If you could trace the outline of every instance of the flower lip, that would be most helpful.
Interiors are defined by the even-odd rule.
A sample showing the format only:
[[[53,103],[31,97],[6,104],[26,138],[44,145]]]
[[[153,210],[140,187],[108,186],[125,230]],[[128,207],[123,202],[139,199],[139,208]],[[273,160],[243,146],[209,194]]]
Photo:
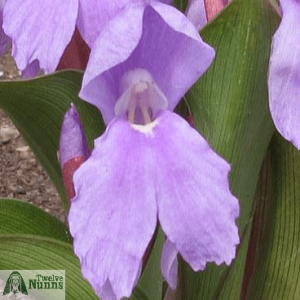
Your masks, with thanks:
[[[141,68],[137,68],[132,70],[125,72],[120,82],[120,90],[122,94],[117,101],[115,107],[115,114],[117,115],[127,114],[128,121],[133,124],[149,124],[154,120],[159,110],[167,109],[168,105],[167,98],[156,84],[148,70]]]
[[[140,276],[140,268],[147,248],[155,232],[158,220],[167,238],[162,254],[161,268],[164,276],[171,287],[175,289],[177,276],[177,252],[196,271],[203,270],[209,262],[230,264],[235,255],[236,246],[239,242],[238,229],[234,222],[239,213],[238,201],[230,191],[228,179],[230,168],[229,164],[212,150],[207,142],[179,116],[165,110],[159,113],[155,121],[144,126],[132,124],[126,121],[124,116],[116,117],[108,126],[105,133],[95,141],[95,147],[90,157],[74,174],[75,197],[72,201],[69,216],[70,231],[74,239],[74,249],[81,262],[83,276],[90,282],[101,299],[119,299],[129,297]],[[148,132],[140,131],[148,128]],[[150,126],[155,126],[150,132]],[[114,298],[108,296],[115,294]]]

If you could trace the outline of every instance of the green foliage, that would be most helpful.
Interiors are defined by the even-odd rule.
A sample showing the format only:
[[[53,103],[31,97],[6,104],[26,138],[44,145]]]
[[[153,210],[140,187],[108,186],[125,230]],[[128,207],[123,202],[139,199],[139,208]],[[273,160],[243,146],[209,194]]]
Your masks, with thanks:
[[[300,276],[299,272],[300,266],[300,200],[300,152],[276,133],[271,142],[268,155],[265,162],[260,181],[260,186],[258,190],[256,210],[255,211],[251,240],[253,260],[247,266],[248,273],[253,275],[249,278],[249,287],[243,298],[248,300],[257,299],[269,300],[274,299],[296,300],[299,299],[300,287]]]
[[[0,199],[0,234],[30,234],[37,235],[54,238],[62,241],[71,243],[71,237],[68,230],[67,226],[56,218],[52,216],[35,206],[25,202],[19,200],[7,199]]]
[[[174,0],[173,3],[176,8],[183,12],[185,12],[186,9],[188,4],[188,0]]]
[[[28,203],[22,201],[10,199],[0,199],[0,270],[66,270],[66,299],[98,299],[87,282],[82,278],[78,260],[74,254],[72,248],[72,241],[67,228],[65,224],[38,208]],[[162,231],[159,229],[151,255],[141,278],[140,282],[134,290],[131,300],[155,300],[159,299],[162,293],[162,280],[159,267],[160,255],[162,246],[164,239]]]
[[[51,238],[42,237],[37,235],[32,235],[4,234],[0,234],[0,269],[5,270],[66,270],[66,299],[98,299],[95,295],[92,289],[87,282],[82,279],[78,259],[74,256],[71,244]]]
[[[237,257],[230,267],[209,264],[206,271],[195,273],[181,260],[179,285],[176,294],[178,300],[222,299],[233,300],[281,299],[296,300],[299,293],[299,228],[300,220],[299,193],[300,161],[299,152],[277,135],[272,140],[267,158],[259,181],[261,166],[274,131],[268,107],[267,76],[271,38],[280,20],[272,5],[267,0],[234,0],[223,12],[202,30],[201,37],[216,49],[216,57],[212,66],[187,94],[185,99],[187,105],[181,104],[179,111],[185,109],[192,114],[196,128],[209,142],[213,148],[231,164],[232,169],[230,177],[232,193],[239,199],[241,209],[238,221],[241,242],[237,250]],[[76,105],[85,128],[89,145],[92,149],[94,139],[104,131],[104,125],[98,110],[78,98],[82,77],[82,73],[68,71],[25,81],[0,83],[0,108],[4,109],[21,132],[56,186],[67,208],[68,204],[64,192],[57,156],[59,136],[63,116],[72,102]],[[65,269],[67,276],[67,299],[97,299],[88,283],[82,279],[77,258],[73,254],[70,235],[64,224],[31,205],[18,201],[1,199],[0,204],[0,269]],[[160,230],[154,248],[144,273],[131,299],[148,300],[160,300],[162,293],[162,280],[159,268],[161,250],[164,238]],[[187,0],[174,0],[175,5],[184,12]],[[258,181],[260,183],[255,197]]]
[[[267,76],[271,38],[278,23],[279,19],[269,2],[261,0],[245,1],[234,1],[212,22],[202,30],[201,35],[205,41],[216,49],[216,57],[213,64],[207,72],[194,86],[186,96],[187,101],[193,116],[196,128],[210,143],[215,150],[230,162],[232,169],[230,178],[232,191],[240,201],[240,215],[238,222],[241,241],[237,253],[237,257],[230,267],[209,265],[204,272],[194,273],[186,264],[182,263],[178,299],[192,300],[199,299],[239,299],[243,280],[246,257],[251,226],[254,197],[262,162],[274,130],[268,107]]]
[[[104,125],[101,118],[98,110],[91,105],[79,99],[78,94],[81,86],[82,74],[78,72],[67,72],[61,72],[51,75],[42,77],[32,80],[8,82],[0,82],[0,106],[9,116],[29,145],[55,185],[67,209],[68,205],[62,180],[60,167],[57,159],[57,155],[59,138],[63,116],[70,106],[71,102],[75,104],[82,120],[90,147],[92,147],[94,139],[99,136],[104,129]]]
[[[66,299],[98,299],[87,282],[82,279],[78,261],[73,253],[71,241],[66,225],[61,222],[57,219],[30,204],[21,201],[8,199],[0,199],[0,270],[66,270]]]

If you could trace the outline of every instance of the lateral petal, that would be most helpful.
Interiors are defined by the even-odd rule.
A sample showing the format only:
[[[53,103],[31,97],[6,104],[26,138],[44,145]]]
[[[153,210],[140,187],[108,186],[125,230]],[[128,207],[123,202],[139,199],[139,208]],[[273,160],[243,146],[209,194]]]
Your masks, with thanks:
[[[235,256],[236,246],[239,242],[238,230],[235,221],[239,213],[239,205],[237,199],[230,193],[228,176],[230,169],[229,164],[212,150],[203,137],[184,120],[175,114],[167,111],[161,113],[159,126],[157,126],[156,136],[161,142],[156,150],[159,154],[157,164],[160,168],[156,175],[158,185],[156,189],[158,208],[159,221],[167,237],[175,246],[182,256],[184,260],[188,262],[195,271],[203,270],[208,262],[214,262],[219,265],[224,261],[228,266]]]
[[[272,46],[272,50],[270,59],[268,83],[269,93],[269,104],[274,123],[277,129],[285,139],[291,142],[300,150],[300,41],[300,2],[297,0],[280,0],[283,15],[282,20],[278,29],[273,37]]]
[[[76,195],[72,201],[69,216],[70,230],[74,239],[74,249],[81,262],[83,276],[90,282],[97,293],[103,300],[111,298],[103,298],[107,294],[115,294],[118,300],[123,297],[129,297],[140,273],[143,256],[155,230],[157,221],[157,205],[155,199],[155,195],[153,167],[154,159],[145,142],[147,138],[131,126],[126,120],[121,117],[112,121],[103,135],[95,141],[95,147],[90,157],[75,173],[73,177]],[[108,289],[110,285],[112,290]]]
[[[173,289],[175,289],[177,285],[177,276],[178,262],[177,258],[178,252],[173,243],[171,243],[167,238],[164,245],[162,250],[161,265],[161,270],[163,275],[169,286]]]

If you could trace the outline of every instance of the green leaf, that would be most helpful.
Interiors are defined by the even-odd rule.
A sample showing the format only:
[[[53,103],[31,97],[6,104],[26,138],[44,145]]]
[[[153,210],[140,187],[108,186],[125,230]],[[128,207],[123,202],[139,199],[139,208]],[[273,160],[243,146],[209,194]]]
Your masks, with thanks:
[[[195,125],[201,134],[209,141],[213,148],[231,164],[232,168],[230,179],[232,192],[240,201],[240,216],[238,220],[241,243],[238,249],[236,260],[229,268],[224,266],[219,267],[211,263],[204,272],[195,273],[185,264],[181,266],[180,287],[179,299],[227,299],[234,300],[240,297],[244,268],[246,257],[252,216],[253,202],[261,165],[274,130],[268,107],[267,76],[271,38],[278,23],[279,18],[268,1],[260,0],[236,0],[231,3],[216,19],[205,27],[201,33],[204,40],[216,49],[216,57],[213,64],[208,71],[195,85],[186,96],[190,110],[193,114]]]
[[[55,185],[67,209],[68,203],[66,198],[61,176],[61,172],[57,157],[58,145],[61,126],[64,114],[69,109],[71,102],[75,104],[81,117],[88,141],[91,148],[94,139],[99,136],[104,129],[104,126],[98,110],[91,105],[79,99],[78,95],[81,85],[82,77],[82,73],[71,71],[67,71],[37,78],[32,80],[8,82],[0,82],[0,106],[9,116],[29,145]]]
[[[71,237],[69,233],[68,229],[66,225],[56,218],[45,212],[39,208],[33,205],[19,200],[7,199],[0,199],[0,234],[31,234],[54,238],[66,242],[71,242]]]
[[[19,235],[14,234],[10,235],[0,235],[0,270],[66,270],[66,300],[73,299],[98,299],[90,286],[86,281],[82,279],[78,259],[74,256],[71,244],[49,238],[33,235]]]
[[[253,245],[253,251],[252,255],[255,257],[253,266],[248,265],[248,272],[253,272],[247,294],[243,299],[251,300],[254,299],[262,299],[266,300],[271,299],[298,300],[300,292],[300,238],[300,152],[276,133],[272,140],[269,150],[269,155],[265,162],[265,166],[258,195],[251,241]]]
[[[78,260],[73,253],[72,246],[68,243],[49,238],[34,235],[0,234],[0,270],[65,270],[66,280],[66,300],[73,299],[99,299],[95,294],[91,286],[82,278]],[[144,291],[142,287],[137,286],[133,293],[132,300],[150,300],[155,298],[149,297],[148,292]]]
[[[173,3],[174,6],[178,9],[184,13],[186,9],[188,4],[188,0],[174,0]]]
[[[147,297],[148,295],[149,300],[160,300],[162,297],[162,281],[163,283],[160,267],[161,255],[161,251],[163,246],[164,240],[164,235],[161,229],[159,229],[156,237],[154,246],[144,271],[138,285],[140,288],[147,292]],[[144,298],[138,297],[136,298],[140,300]]]
[[[50,241],[54,245],[60,241],[71,243],[71,237],[65,224],[57,219],[31,204],[19,200],[7,199],[0,199],[0,243],[2,242],[1,237],[17,237],[22,241],[23,249],[31,249],[31,245],[24,245],[27,243],[32,243],[33,239],[37,245],[37,249],[42,248],[44,241],[41,237],[54,238]],[[162,279],[160,271],[160,264],[161,250],[164,240],[164,236],[161,230],[159,230],[154,245],[153,250],[150,256],[144,272],[137,286],[134,290],[131,300],[156,300],[161,299],[162,291]],[[34,269],[28,265],[18,266],[12,260],[10,267],[0,263],[0,269],[6,268],[11,269]],[[49,247],[47,256],[49,259],[48,264],[51,264],[51,257],[56,255],[56,253],[51,253],[51,247]],[[62,269],[66,265],[61,259],[62,265],[56,264],[54,269]],[[13,247],[19,247],[18,243],[10,245],[12,252],[19,252]],[[0,246],[0,260],[3,254]],[[78,262],[72,267],[79,268]],[[50,265],[44,266],[49,269]],[[72,254],[71,250],[68,257]],[[76,261],[75,255],[73,254],[75,261]],[[41,245],[37,244],[41,241]],[[38,255],[35,259],[39,259]],[[38,264],[35,269],[39,267]]]

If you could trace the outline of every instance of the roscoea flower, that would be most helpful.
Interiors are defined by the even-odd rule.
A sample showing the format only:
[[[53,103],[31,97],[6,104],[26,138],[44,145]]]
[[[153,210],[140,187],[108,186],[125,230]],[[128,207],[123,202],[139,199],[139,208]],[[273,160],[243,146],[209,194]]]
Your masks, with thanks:
[[[25,76],[28,77],[37,73],[40,68],[46,73],[55,71],[65,50],[71,39],[77,27],[82,37],[89,47],[93,47],[92,46],[99,33],[108,21],[112,19],[128,3],[140,0],[66,0],[62,1],[58,0],[5,0],[4,11],[3,29],[6,35],[12,39],[12,55],[16,62],[19,69],[26,72]],[[171,1],[163,0],[166,3]]]
[[[272,50],[270,59],[268,83],[270,111],[275,125],[277,129],[282,135],[286,139],[291,142],[300,150],[300,41],[300,0],[281,0],[280,2],[282,13],[282,20],[279,27],[273,37],[272,46]]]
[[[230,167],[228,163],[214,152],[204,138],[183,119],[172,111],[186,91],[208,68],[214,57],[214,50],[202,41],[195,28],[186,17],[174,8],[155,1],[140,1],[128,6],[103,29],[93,46],[83,82],[81,96],[100,109],[108,126],[104,134],[96,140],[91,156],[81,165],[74,175],[75,196],[72,200],[69,215],[69,227],[74,240],[74,251],[80,260],[83,275],[91,284],[102,300],[128,298],[141,273],[143,256],[159,222],[167,238],[162,253],[161,267],[163,275],[171,287],[175,289],[177,276],[177,252],[196,271],[203,270],[208,262],[230,264],[235,255],[236,246],[239,242],[238,231],[235,221],[239,212],[238,200],[230,193],[228,178]]]

